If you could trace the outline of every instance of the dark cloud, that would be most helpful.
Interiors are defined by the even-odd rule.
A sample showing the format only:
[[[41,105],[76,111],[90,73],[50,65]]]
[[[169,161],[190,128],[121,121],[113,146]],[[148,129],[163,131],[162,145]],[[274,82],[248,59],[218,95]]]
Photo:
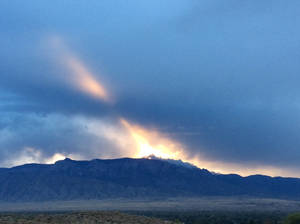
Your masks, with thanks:
[[[62,148],[69,152],[90,151],[98,145],[106,144],[103,151],[112,146],[103,139],[81,132],[82,128],[73,124],[71,116],[93,117],[100,120],[107,116],[114,121],[119,115],[145,126],[155,128],[184,144],[191,155],[201,152],[207,159],[247,165],[266,165],[282,167],[289,166],[300,168],[297,159],[300,155],[298,136],[300,129],[299,105],[300,91],[298,85],[300,81],[299,46],[300,33],[297,28],[300,22],[299,10],[300,4],[297,0],[288,1],[244,1],[232,0],[224,2],[220,1],[157,1],[143,2],[135,1],[93,1],[89,2],[53,1],[49,3],[28,1],[21,3],[14,1],[0,3],[0,90],[14,94],[7,97],[1,97],[0,110],[5,116],[0,117],[0,129],[5,130],[10,129],[10,138],[0,142],[0,148],[8,157],[10,151],[29,145],[42,149],[50,153]],[[47,38],[52,35],[59,35],[94,74],[98,79],[102,81],[115,98],[114,104],[108,104],[85,94],[70,86],[68,81],[61,82],[62,71],[53,60],[56,55],[47,44]],[[66,116],[48,127],[49,123],[40,123],[31,118],[32,114],[39,116]],[[53,138],[53,133],[70,133],[58,138]],[[16,137],[21,135],[25,137],[21,140]],[[42,132],[35,128],[42,126]],[[14,119],[9,123],[4,119]],[[15,112],[19,118],[15,120]]]
[[[56,154],[61,154],[66,156],[71,155],[83,159],[88,159],[98,157],[116,157],[121,156],[121,148],[113,141],[109,137],[109,126],[118,127],[118,123],[110,119],[104,119],[100,122],[79,116],[66,116],[54,113],[46,115],[31,113],[18,113],[14,112],[4,113],[2,111],[1,115],[0,132],[1,136],[0,141],[1,148],[0,155],[0,164],[7,164],[7,160],[13,162],[14,160],[18,161],[21,154],[29,148],[34,150],[42,154],[40,159],[49,158]],[[91,126],[97,122],[98,132],[93,131]],[[122,133],[122,128],[117,129]]]

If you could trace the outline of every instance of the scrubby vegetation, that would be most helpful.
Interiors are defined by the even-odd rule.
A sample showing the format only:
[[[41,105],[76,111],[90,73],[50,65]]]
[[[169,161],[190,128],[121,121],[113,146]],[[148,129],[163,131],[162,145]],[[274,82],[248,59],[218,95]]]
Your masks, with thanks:
[[[295,214],[290,214],[285,220],[284,224],[300,224],[300,213],[293,213]]]
[[[166,221],[160,220],[156,218],[147,217],[143,216],[131,215],[118,212],[74,212],[75,213],[46,214],[48,213],[30,214],[26,213],[22,214],[20,213],[8,214],[4,214],[0,215],[0,224],[172,224],[176,222]]]
[[[288,216],[288,213],[284,212],[268,212],[264,211],[260,212],[254,211],[249,212],[243,211],[238,212],[230,211],[213,211],[177,212],[149,212],[140,212],[135,214],[145,215],[158,218],[176,221],[187,224],[300,224],[300,214],[295,214]]]
[[[49,213],[9,213],[0,215],[0,224],[122,224],[199,224],[300,224],[300,213],[294,213],[289,215],[283,212],[244,212],[222,211],[199,211],[191,212],[177,211],[170,212],[146,211],[122,212],[107,212],[102,211],[100,212],[71,212]]]

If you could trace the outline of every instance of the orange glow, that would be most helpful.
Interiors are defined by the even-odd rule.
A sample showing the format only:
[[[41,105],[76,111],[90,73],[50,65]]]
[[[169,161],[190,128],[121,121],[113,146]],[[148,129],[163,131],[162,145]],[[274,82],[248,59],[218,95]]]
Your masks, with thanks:
[[[136,149],[132,156],[136,158],[146,157],[150,155],[154,155],[158,157],[163,158],[177,159],[183,157],[183,150],[181,146],[177,143],[165,137],[162,137],[158,132],[154,131],[149,131],[137,125],[133,125],[124,119],[121,119],[121,122],[126,129],[128,130],[136,145]]]
[[[55,60],[66,70],[64,74],[68,74],[68,77],[64,77],[64,81],[71,85],[82,92],[100,100],[108,102],[111,102],[111,98],[101,82],[97,79],[95,74],[92,73],[84,63],[83,61],[76,57],[74,53],[69,50],[66,45],[63,41],[59,36],[52,36],[49,40],[50,45],[52,50],[54,50],[55,56]]]
[[[83,64],[83,63],[74,57],[70,56],[69,56],[65,58],[68,67],[72,72],[73,76],[72,78],[73,84],[75,84],[81,91],[86,93],[94,97],[101,99],[105,101],[108,101],[109,99],[108,95],[105,89],[93,76]]]
[[[146,130],[145,128],[138,125],[132,124],[128,121],[124,119],[120,119],[121,122],[126,129],[129,133],[135,143],[135,149],[131,152],[130,156],[135,158],[139,158],[148,157],[149,155],[153,155],[160,158],[169,159],[182,160],[186,162],[192,163],[200,168],[204,167],[211,170],[215,170],[218,172],[224,172],[227,171],[219,168],[223,165],[217,162],[203,161],[200,157],[198,153],[197,156],[192,156],[187,154],[186,151],[182,145],[174,140],[171,140],[170,138],[163,136],[163,134],[153,130]],[[217,170],[215,168],[217,167],[214,165],[218,165]]]
[[[198,153],[193,156],[186,153],[183,146],[179,143],[175,141],[163,136],[163,134],[153,130],[146,130],[145,128],[138,125],[132,124],[128,121],[124,119],[120,119],[122,124],[128,132],[134,143],[135,148],[131,151],[129,155],[130,157],[139,158],[147,157],[150,155],[154,155],[161,158],[168,159],[182,160],[190,163],[195,165],[200,168],[204,168],[217,173],[227,174],[232,173],[236,173],[245,176],[256,174],[260,173],[272,176],[298,176],[295,171],[287,169],[282,169],[274,167],[268,166],[263,166],[259,165],[257,166],[249,164],[248,163],[248,167],[245,163],[244,165],[211,160],[202,156]],[[128,138],[127,141],[131,141]]]

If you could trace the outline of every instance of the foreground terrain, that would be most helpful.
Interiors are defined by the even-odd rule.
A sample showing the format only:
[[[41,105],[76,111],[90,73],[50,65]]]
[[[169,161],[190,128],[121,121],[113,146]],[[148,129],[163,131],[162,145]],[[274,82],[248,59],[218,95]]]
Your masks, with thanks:
[[[245,212],[229,211],[225,212],[215,211],[193,211],[188,212],[184,211],[163,212],[157,211],[132,212],[134,211],[124,213],[113,211],[115,212],[101,211],[91,211],[87,212],[79,212],[33,213],[14,213],[0,214],[0,224],[81,224],[141,224],[300,224],[300,214],[293,213],[289,215],[285,212]]]
[[[66,224],[70,223],[74,224],[79,223],[84,224],[109,223],[142,223],[173,223],[196,224],[282,224],[285,219],[288,215],[300,211],[300,201],[283,200],[275,199],[245,198],[204,197],[202,198],[169,198],[152,200],[140,199],[131,200],[125,199],[106,200],[66,201],[38,202],[16,203],[0,203],[0,224],[18,223],[23,224],[47,223]],[[161,220],[169,220],[168,222]],[[300,224],[300,222],[295,223]]]
[[[25,214],[27,213],[21,214],[4,214],[0,215],[0,224],[47,224],[99,224],[136,224],[172,224],[176,222],[158,220],[160,219],[134,215],[125,214],[117,212],[78,212],[76,213],[72,213],[50,214]]]
[[[167,198],[145,199],[118,199],[96,200],[83,200],[61,201],[35,202],[0,202],[0,212],[40,212],[89,211],[93,210],[110,211],[168,211],[226,211],[273,212],[280,211],[290,213],[300,211],[300,201],[276,199],[249,198],[237,197],[206,197],[182,198],[176,197],[178,198]]]

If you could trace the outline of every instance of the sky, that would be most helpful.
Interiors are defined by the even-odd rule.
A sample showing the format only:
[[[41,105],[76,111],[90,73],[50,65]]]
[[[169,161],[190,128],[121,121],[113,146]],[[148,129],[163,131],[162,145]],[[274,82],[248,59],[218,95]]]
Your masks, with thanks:
[[[9,167],[26,163],[52,163],[66,157],[83,160],[96,158],[143,157],[152,154],[164,158],[180,159],[215,172],[226,173],[237,173],[244,176],[257,173],[275,176],[287,176],[300,177],[300,62],[300,13],[300,2],[296,0],[285,1],[281,0],[173,0],[157,1],[132,0],[74,1],[69,0],[35,1],[2,0],[0,4],[0,167]]]

